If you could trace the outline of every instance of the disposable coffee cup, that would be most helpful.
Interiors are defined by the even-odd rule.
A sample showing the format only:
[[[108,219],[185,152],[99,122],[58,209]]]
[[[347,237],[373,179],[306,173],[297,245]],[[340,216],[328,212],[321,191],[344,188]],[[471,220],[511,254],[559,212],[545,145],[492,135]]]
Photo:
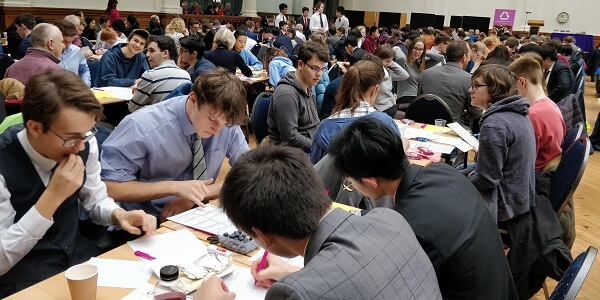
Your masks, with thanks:
[[[97,266],[89,264],[79,264],[71,267],[65,272],[72,300],[96,300],[97,288],[98,270]]]
[[[446,120],[442,119],[435,119],[435,126],[440,127],[445,127],[446,125]]]

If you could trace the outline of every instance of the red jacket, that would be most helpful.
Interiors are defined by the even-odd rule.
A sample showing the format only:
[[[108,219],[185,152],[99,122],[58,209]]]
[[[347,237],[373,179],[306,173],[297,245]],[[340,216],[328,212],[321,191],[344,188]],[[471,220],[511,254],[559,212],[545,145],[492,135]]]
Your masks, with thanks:
[[[378,40],[374,39],[373,39],[371,35],[368,35],[363,42],[361,48],[372,54],[374,53],[379,44]]]

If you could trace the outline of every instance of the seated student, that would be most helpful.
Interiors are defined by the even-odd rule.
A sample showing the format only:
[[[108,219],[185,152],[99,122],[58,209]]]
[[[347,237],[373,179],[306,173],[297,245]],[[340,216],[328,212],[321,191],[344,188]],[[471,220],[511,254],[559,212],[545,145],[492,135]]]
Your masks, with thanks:
[[[103,43],[99,46],[101,51],[101,52],[105,52],[109,49],[119,44],[126,42],[119,39],[117,33],[111,28],[108,28],[104,29],[99,33],[100,37],[100,42]]]
[[[214,69],[215,65],[211,62],[204,58],[205,48],[205,44],[202,38],[195,36],[186,36],[180,40],[180,46],[179,55],[180,65],[183,64],[188,65],[187,71],[190,75],[192,83],[202,73],[206,71]]]
[[[473,74],[470,92],[473,105],[479,107],[485,111],[481,117],[480,126],[479,146],[476,165],[462,171],[480,192],[494,219],[499,222],[507,221],[529,211],[531,206],[535,206],[535,170],[536,140],[532,125],[527,116],[529,112],[529,104],[528,100],[517,95],[516,84],[517,78],[507,67],[496,65],[485,65],[479,67]]]
[[[205,53],[204,57],[216,66],[225,68],[235,74],[237,68],[239,68],[244,76],[252,76],[253,74],[251,69],[246,64],[240,54],[235,51],[231,50],[234,47],[236,40],[232,32],[227,27],[221,27],[215,35],[213,44],[216,44],[216,49]]]
[[[145,72],[137,83],[135,92],[131,100],[128,104],[129,111],[134,111],[145,106],[155,104],[165,99],[169,93],[182,84],[191,82],[188,72],[177,67],[175,61],[177,58],[177,49],[175,43],[172,38],[165,36],[151,36],[147,54],[146,54],[149,64],[152,69]]]
[[[287,51],[286,54],[291,55],[293,51],[294,46],[293,46],[291,38],[286,34],[288,30],[284,31],[277,27],[272,28],[272,33],[274,38],[273,42],[273,46],[282,49],[282,47]]]
[[[0,299],[65,270],[70,266],[81,263],[99,254],[99,249],[79,233],[79,209],[87,212],[93,221],[103,225],[116,225],[133,234],[152,234],[156,228],[156,219],[140,211],[125,212],[107,194],[105,186],[99,178],[100,166],[94,125],[96,121],[102,118],[102,107],[89,88],[77,75],[65,70],[55,70],[33,76],[26,87],[22,108],[24,125],[11,126],[1,137],[0,144],[0,246]]]
[[[229,162],[232,166],[242,154],[250,149],[238,124],[246,121],[246,93],[242,82],[234,75],[222,67],[202,73],[194,84],[192,92],[188,95],[173,98],[145,108],[124,118],[103,144],[102,159],[102,178],[106,183],[110,195],[126,209],[142,209],[152,215],[161,216],[161,220],[190,209],[195,205],[203,205],[201,201],[216,197],[221,187],[221,183],[211,184],[217,177],[224,158],[229,158]]]
[[[529,109],[529,119],[532,123],[535,136],[536,146],[536,151],[535,172],[542,171],[551,162],[555,159],[560,157],[562,153],[561,145],[566,132],[566,126],[561,112],[558,107],[552,100],[548,98],[543,83],[543,70],[537,59],[542,61],[541,57],[534,53],[528,53],[515,60],[508,68],[517,75],[517,91],[520,96],[528,99],[531,105]]]
[[[365,61],[360,61],[350,68],[344,76],[339,90],[337,94],[334,108],[331,115],[320,123],[313,139],[311,151],[309,156],[312,163],[315,164],[325,155],[330,141],[335,134],[341,129],[359,118],[367,116],[378,119],[395,129],[399,133],[396,125],[393,119],[384,113],[377,110],[372,106],[377,98],[381,83],[383,79],[383,66],[380,60],[374,61]]]
[[[76,27],[71,23],[65,20],[58,20],[53,23],[58,27],[63,36],[63,42],[66,47],[61,56],[59,65],[65,69],[70,71],[80,76],[85,83],[89,86],[91,85],[91,77],[87,62],[80,48],[72,44],[72,42],[77,35]]]
[[[104,53],[100,62],[94,81],[94,87],[114,86],[121,87],[130,87],[134,85],[136,80],[140,78],[143,73],[149,69],[148,63],[143,52],[146,46],[149,35],[147,31],[138,29],[133,31],[128,37],[128,42],[125,44],[120,44],[113,47]]]
[[[575,79],[572,71],[568,66],[558,60],[558,55],[556,49],[550,46],[542,46],[541,48],[540,55],[544,61],[543,65],[544,73],[544,78],[546,83],[548,94],[548,98],[552,99],[556,103],[557,103],[568,96],[573,93],[573,87],[575,84]]]
[[[324,187],[315,170],[301,150],[283,146],[268,144],[255,149],[241,157],[239,163],[233,166],[226,179],[220,196],[221,206],[234,224],[269,252],[262,270],[258,270],[260,260],[254,262],[251,271],[258,285],[269,288],[264,299],[442,299],[431,263],[419,245],[414,232],[401,215],[387,208],[375,209],[365,216],[360,217],[340,209],[332,209],[330,199],[324,194]],[[286,257],[304,256],[304,268],[299,268],[285,263],[275,255]],[[272,222],[275,220],[285,220],[285,222]]]
[[[13,59],[22,59],[25,55],[29,48],[33,47],[31,34],[33,29],[36,25],[35,18],[30,13],[25,13],[20,15],[15,19],[14,23],[18,34],[22,40],[19,48],[18,55]]]
[[[402,113],[398,113],[398,106],[396,103],[396,96],[393,91],[393,82],[402,81],[408,79],[409,75],[399,64],[395,62],[396,58],[396,54],[391,46],[385,44],[380,46],[375,50],[374,55],[380,58],[382,62],[385,75],[379,89],[378,94],[373,106],[378,110],[384,112],[393,118],[399,119],[403,119],[404,115]]]
[[[289,72],[297,70],[293,65],[292,61],[288,57],[283,50],[278,48],[272,47],[265,51],[265,53],[263,61],[263,65],[269,77],[269,82],[271,86],[276,87],[281,79]]]
[[[311,148],[313,138],[319,123],[317,106],[315,97],[310,88],[318,83],[326,69],[325,65],[330,58],[327,49],[321,44],[310,41],[299,46],[298,59],[298,67],[296,71],[285,74],[275,88],[269,109],[267,121],[270,141],[277,144],[284,144],[301,149],[308,153]]]
[[[373,26],[369,29],[369,33],[365,38],[361,46],[361,48],[365,50],[370,53],[374,53],[374,52],[379,45],[380,30],[377,26]]]
[[[350,65],[352,65],[358,61],[362,56],[368,53],[367,51],[363,49],[358,47],[358,42],[356,37],[354,36],[348,36],[344,41],[344,47],[348,56],[346,58]]]
[[[248,39],[247,34],[245,30],[237,30],[234,34],[236,41],[233,49],[240,54],[246,65],[253,70],[263,70],[263,65],[257,58],[250,50],[246,48],[246,43]]]
[[[386,195],[394,200],[394,209],[402,215],[413,229],[419,242],[429,257],[435,269],[443,299],[518,299],[498,230],[479,193],[457,170],[444,163],[434,163],[427,167],[410,164],[404,153],[402,141],[399,135],[387,125],[376,119],[363,118],[352,123],[335,136],[329,145],[328,154],[333,158],[336,171],[345,178],[344,186],[351,190],[355,190],[372,199],[379,199]]]
[[[5,78],[13,78],[26,85],[31,77],[47,70],[59,70],[64,69],[58,65],[60,57],[65,47],[63,43],[63,37],[61,31],[54,25],[46,23],[36,25],[32,31],[31,35],[33,47],[29,49],[24,57],[10,66],[5,73]]]

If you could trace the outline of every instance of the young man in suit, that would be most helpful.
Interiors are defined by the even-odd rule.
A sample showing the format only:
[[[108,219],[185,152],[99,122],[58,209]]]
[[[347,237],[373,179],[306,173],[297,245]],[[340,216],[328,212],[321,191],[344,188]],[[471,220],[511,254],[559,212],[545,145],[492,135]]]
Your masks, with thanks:
[[[79,211],[86,211],[93,221],[102,225],[116,225],[133,234],[152,234],[156,228],[156,219],[139,210],[128,212],[122,209],[108,196],[106,187],[100,179],[100,170],[95,123],[103,117],[102,106],[79,76],[67,70],[52,70],[32,77],[25,89],[22,109],[24,124],[10,127],[0,138],[0,250],[0,299],[66,270],[70,266],[83,262],[100,253],[100,249],[89,240],[81,235],[79,229]]]
[[[302,15],[296,19],[296,24],[301,24],[303,27],[303,33],[306,40],[311,34],[311,32],[309,26],[310,26],[309,9],[308,7],[303,7],[302,10]]]
[[[405,154],[402,141],[398,134],[380,121],[372,119],[363,119],[352,122],[329,143],[328,154],[333,158],[336,171],[344,178],[343,186],[349,190],[355,190],[372,199],[379,199],[387,195],[395,201],[393,209],[400,213],[412,227],[421,245],[429,257],[435,269],[443,299],[514,299],[518,298],[497,226],[479,192],[459,171],[444,163],[435,163],[427,167],[410,164]]]
[[[340,209],[331,209],[332,202],[324,192],[324,186],[306,155],[299,149],[269,144],[257,148],[242,156],[238,164],[234,165],[227,177],[220,195],[221,204],[228,216],[237,227],[250,236],[269,253],[262,269],[257,269],[261,261],[254,261],[251,271],[258,285],[269,288],[266,299],[442,299],[431,263],[419,245],[412,230],[401,215],[387,208],[375,209],[366,216],[360,217]],[[276,256],[291,257],[304,256],[304,265],[302,269],[286,263]]]
[[[568,96],[573,93],[573,87],[575,83],[574,75],[569,67],[563,63],[558,61],[558,55],[556,49],[550,46],[541,46],[540,55],[543,59],[544,77],[547,87],[548,97],[557,103]]]
[[[348,62],[352,65],[362,58],[362,56],[370,53],[363,49],[358,47],[358,42],[355,36],[348,36],[344,41],[344,47],[346,51],[347,55],[346,58]]]

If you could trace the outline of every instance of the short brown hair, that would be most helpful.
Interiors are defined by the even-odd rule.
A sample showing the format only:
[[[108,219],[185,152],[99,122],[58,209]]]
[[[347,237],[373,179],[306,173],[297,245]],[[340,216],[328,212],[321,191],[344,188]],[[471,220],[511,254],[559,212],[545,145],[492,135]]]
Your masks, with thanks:
[[[54,22],[54,25],[58,27],[61,32],[63,36],[63,38],[66,37],[70,37],[77,36],[78,34],[76,27],[70,22],[63,19]]]
[[[518,77],[524,77],[529,80],[532,84],[537,85],[544,83],[543,76],[543,67],[540,61],[544,62],[538,54],[530,52],[530,55],[523,55],[510,64],[509,69]]]
[[[383,66],[380,60],[361,60],[348,69],[344,76],[335,100],[335,105],[331,113],[336,113],[344,109],[350,108],[351,114],[359,106],[363,94],[368,91],[368,89],[382,82],[384,77],[383,70]]]
[[[329,60],[329,52],[325,45],[314,42],[313,40],[300,44],[298,54],[298,60],[306,63],[314,56],[320,61],[327,63]]]
[[[382,59],[386,59],[390,58],[395,59],[396,57],[395,52],[390,45],[385,44],[378,46],[374,53],[374,55]]]
[[[516,75],[504,66],[493,64],[489,65],[483,65],[476,69],[472,76],[473,79],[480,77],[487,85],[492,104],[497,102],[510,96],[513,96],[517,94],[516,87]]]
[[[36,121],[42,123],[45,132],[56,119],[60,111],[64,107],[72,107],[84,112],[93,114],[97,120],[104,119],[103,108],[90,89],[77,74],[63,69],[49,71],[33,76],[29,81],[25,88],[22,110],[24,123],[30,120]]]
[[[193,91],[197,99],[198,107],[205,104],[211,105],[215,111],[226,114],[227,121],[229,126],[237,124],[243,124],[246,120],[246,90],[241,80],[233,73],[226,69],[218,66],[217,68],[204,72],[196,78],[193,87]]]

